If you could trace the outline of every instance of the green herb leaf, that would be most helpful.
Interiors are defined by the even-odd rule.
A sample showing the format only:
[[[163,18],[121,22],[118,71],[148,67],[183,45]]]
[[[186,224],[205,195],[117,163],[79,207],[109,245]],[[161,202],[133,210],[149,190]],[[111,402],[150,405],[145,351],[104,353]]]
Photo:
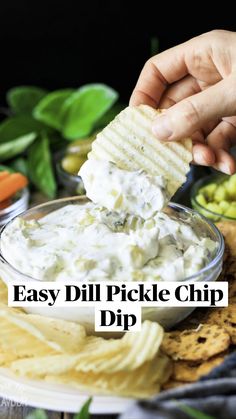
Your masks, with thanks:
[[[65,101],[69,98],[74,91],[74,89],[61,89],[63,90],[58,90],[50,93],[45,96],[37,105],[33,110],[33,114],[36,119],[55,129],[60,130],[62,129],[63,113],[62,105],[63,105]]]
[[[89,409],[90,406],[92,401],[92,400],[91,396],[85,403],[81,409],[79,413],[77,413],[74,417],[74,419],[88,419],[90,418]]]
[[[18,158],[11,162],[11,167],[15,172],[19,172],[26,176],[28,176],[28,164],[26,159],[22,157],[18,157]]]
[[[0,162],[2,162],[6,160],[14,157],[19,154],[20,154],[26,150],[29,146],[36,139],[37,135],[37,134],[33,132],[20,137],[16,139],[8,142],[0,143]]]
[[[5,165],[0,164],[0,172],[3,171],[7,171],[11,173],[12,173],[16,172],[10,167]]]
[[[186,405],[180,404],[179,407],[179,409],[183,411],[184,413],[188,414],[190,418],[195,419],[216,419],[215,417],[211,416],[208,415],[196,409]]]
[[[47,91],[38,87],[32,86],[21,86],[10,89],[7,93],[7,102],[10,107],[13,111],[13,112],[17,114],[22,113],[29,113],[31,114],[33,109],[37,104],[47,93]]]
[[[52,164],[48,136],[44,132],[39,139],[30,147],[28,155],[28,162],[29,176],[34,185],[47,196],[50,198],[54,198],[56,193],[56,184],[52,166]]]
[[[20,137],[27,135],[25,134],[37,133],[41,131],[45,126],[39,122],[35,120],[29,115],[18,115],[20,116],[11,117],[6,119],[0,123],[0,143],[15,140]]]
[[[80,88],[67,99],[63,106],[64,119],[63,130],[64,137],[69,140],[72,140],[89,135],[91,132],[95,123],[102,117],[114,103],[118,99],[118,95],[116,91],[105,85],[101,84],[89,84]]]
[[[25,419],[48,419],[48,417],[45,411],[41,409],[37,409],[33,411],[27,415]]]

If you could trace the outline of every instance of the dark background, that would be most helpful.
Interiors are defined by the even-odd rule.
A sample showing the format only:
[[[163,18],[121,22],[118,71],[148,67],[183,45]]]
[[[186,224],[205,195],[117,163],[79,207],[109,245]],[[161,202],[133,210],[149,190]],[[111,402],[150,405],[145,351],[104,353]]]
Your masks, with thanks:
[[[3,103],[6,90],[14,85],[29,84],[35,84],[51,89],[80,85],[89,82],[103,82],[109,84],[120,92],[122,100],[127,101],[141,69],[146,60],[151,54],[151,37],[158,37],[160,51],[168,48],[203,32],[216,28],[236,30],[236,18],[232,7],[225,2],[222,6],[218,8],[216,1],[211,11],[199,3],[193,2],[184,3],[180,2],[163,4],[146,0],[126,1],[67,1],[52,1],[44,2],[29,0],[2,0],[0,12],[0,37],[1,41],[0,82],[0,102]]]

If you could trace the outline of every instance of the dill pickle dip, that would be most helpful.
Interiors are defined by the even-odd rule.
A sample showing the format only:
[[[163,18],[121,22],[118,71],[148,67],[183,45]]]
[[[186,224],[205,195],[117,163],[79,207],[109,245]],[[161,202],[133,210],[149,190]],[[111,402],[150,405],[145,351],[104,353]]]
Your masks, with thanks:
[[[165,179],[161,176],[152,176],[143,171],[131,172],[119,169],[114,163],[87,159],[80,171],[88,197],[92,201],[81,205],[68,205],[37,220],[28,221],[18,217],[3,230],[1,242],[1,249],[4,257],[12,266],[35,279],[48,281],[73,280],[83,281],[134,280],[144,281],[149,280],[176,281],[181,280],[196,273],[207,264],[216,251],[216,244],[210,239],[192,228],[190,219],[184,220],[163,212],[170,198],[167,193]]]

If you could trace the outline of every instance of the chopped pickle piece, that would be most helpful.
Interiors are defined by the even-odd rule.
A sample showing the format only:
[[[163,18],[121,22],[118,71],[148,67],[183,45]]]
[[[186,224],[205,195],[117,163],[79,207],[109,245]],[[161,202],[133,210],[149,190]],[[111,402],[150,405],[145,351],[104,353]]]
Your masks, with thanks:
[[[219,203],[224,200],[227,200],[228,196],[228,193],[226,189],[223,185],[219,185],[216,189],[214,193],[214,201],[218,202]]]
[[[229,217],[236,218],[236,206],[232,205],[226,210],[226,213],[225,211],[224,215]]]
[[[222,200],[219,204],[219,206],[223,212],[224,214],[226,210],[227,211],[230,206],[230,203],[228,201]]]
[[[207,205],[207,202],[203,194],[199,194],[196,196],[196,200],[200,205],[205,206]]]
[[[217,187],[217,184],[216,183],[212,183],[208,185],[203,187],[199,190],[199,193],[202,193],[205,197],[206,195],[206,198],[211,200],[212,198],[213,200],[214,193]]]

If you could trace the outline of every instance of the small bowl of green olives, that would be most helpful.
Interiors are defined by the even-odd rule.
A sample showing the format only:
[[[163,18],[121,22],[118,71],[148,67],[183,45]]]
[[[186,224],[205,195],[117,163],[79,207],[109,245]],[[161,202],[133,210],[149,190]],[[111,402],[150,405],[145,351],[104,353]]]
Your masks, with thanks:
[[[92,143],[96,136],[95,134],[90,137],[77,140],[72,142],[64,151],[60,153],[57,159],[56,168],[58,179],[62,186],[71,194],[79,195],[83,195],[85,192],[82,180],[78,173],[82,165],[87,159],[87,155],[91,149]]]
[[[209,219],[215,222],[222,220],[232,220],[236,221],[236,174],[230,176],[222,174],[212,174],[201,179],[194,184],[191,190],[191,203],[193,208]]]

